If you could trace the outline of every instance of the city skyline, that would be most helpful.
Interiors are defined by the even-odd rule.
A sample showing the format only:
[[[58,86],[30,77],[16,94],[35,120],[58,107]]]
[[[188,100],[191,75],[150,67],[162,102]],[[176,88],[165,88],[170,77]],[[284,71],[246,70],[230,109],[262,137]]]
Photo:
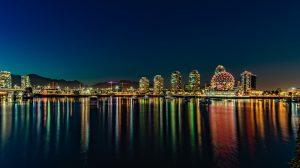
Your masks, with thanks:
[[[23,167],[42,168],[111,167],[231,167],[300,167],[300,39],[300,1],[264,0],[241,1],[201,0],[86,0],[14,0],[0,2],[0,167],[18,168]]]
[[[212,80],[217,73],[223,71],[227,73],[225,67],[222,65],[218,65],[213,73],[209,74],[210,79],[203,80],[201,77],[206,75],[199,72],[195,69],[191,70],[188,74],[184,74],[182,75],[181,71],[176,70],[172,72],[166,77],[159,74],[154,75],[153,81],[150,83],[151,76],[145,76],[141,75],[137,78],[130,81],[133,82],[137,82],[141,83],[141,80],[146,80],[147,85],[148,89],[153,83],[153,87],[155,87],[155,78],[157,77],[161,78],[162,86],[167,85],[164,87],[170,87],[171,90],[174,90],[174,86],[176,91],[184,90],[188,90],[190,91],[203,89],[209,85],[211,85]],[[233,76],[233,80],[237,80],[233,82],[232,87],[237,87],[242,84],[245,91],[248,90],[244,87],[253,87],[252,85],[255,85],[254,89],[267,90],[285,89],[298,88],[298,87],[293,86],[286,88],[269,88],[271,87],[263,88],[257,87],[256,78],[257,80],[257,75],[249,71],[245,70],[237,75],[232,75],[231,71],[229,74]],[[19,75],[21,77],[21,83],[19,87],[24,88],[24,86],[30,86],[30,82],[29,75],[39,75],[41,74],[32,73],[28,74]],[[108,83],[112,82],[118,85],[117,81],[128,80],[126,79],[117,79],[114,81],[111,80],[107,81],[98,81],[94,83],[85,83],[82,81],[76,79],[68,81],[76,81],[80,82],[85,86],[91,86],[95,85],[99,83],[107,82]],[[12,75],[18,75],[13,73],[13,72],[2,70],[0,72],[7,76],[8,73],[9,77],[9,83],[3,85],[8,86],[13,88],[15,83],[12,82]],[[48,78],[54,80],[64,80],[66,79],[60,78]],[[250,75],[249,79],[245,79],[244,74]],[[256,77],[253,79],[250,77],[252,76]],[[164,79],[168,79],[165,81],[164,83]],[[248,82],[250,84],[244,84]],[[192,86],[196,84],[198,86]],[[246,85],[250,85],[252,86],[244,86]],[[45,77],[44,75],[40,77]],[[233,74],[237,74],[236,72]],[[175,87],[174,85],[175,80]],[[1,84],[1,79],[0,82]],[[192,87],[197,87],[195,88]]]
[[[187,74],[193,69],[197,69],[202,75],[202,81],[209,82],[211,71],[216,65],[221,64],[229,68],[235,77],[241,72],[250,69],[261,78],[257,88],[279,88],[300,87],[300,81],[298,77],[300,59],[299,55],[298,40],[300,26],[299,21],[300,13],[297,8],[300,2],[291,2],[283,3],[276,1],[269,3],[251,1],[247,3],[236,1],[223,3],[197,2],[192,3],[188,1],[184,3],[172,2],[141,2],[135,1],[115,3],[111,2],[95,1],[72,3],[58,1],[36,2],[25,2],[17,0],[16,2],[1,2],[0,7],[1,14],[0,19],[2,26],[0,30],[0,55],[1,61],[0,68],[18,74],[26,74],[33,73],[53,78],[62,78],[68,80],[79,80],[89,84],[101,81],[124,79],[134,80],[139,78],[141,74],[151,77],[159,73],[165,77],[175,70],[179,70],[183,74]]]

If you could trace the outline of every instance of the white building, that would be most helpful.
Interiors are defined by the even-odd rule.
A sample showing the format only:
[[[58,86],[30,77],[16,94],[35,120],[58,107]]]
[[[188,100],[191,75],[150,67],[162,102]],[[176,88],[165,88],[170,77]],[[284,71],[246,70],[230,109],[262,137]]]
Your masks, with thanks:
[[[0,74],[0,88],[11,88],[12,86],[12,80],[11,73],[7,71],[1,71]]]
[[[23,89],[31,87],[30,78],[28,75],[25,75],[21,76],[21,88],[23,88]]]
[[[172,73],[171,76],[171,88],[170,88],[172,92],[176,93],[181,91],[183,90],[182,77],[180,72],[178,71],[176,71]]]
[[[149,84],[150,86],[149,81],[146,77],[142,77],[139,81],[139,92],[143,94],[150,92],[149,91]]]
[[[159,95],[163,94],[164,88],[164,80],[162,76],[160,75],[156,75],[154,78],[154,87],[153,92],[155,95]]]
[[[196,70],[194,70],[190,72],[189,77],[189,87],[188,85],[189,90],[195,92],[200,90],[200,73]]]

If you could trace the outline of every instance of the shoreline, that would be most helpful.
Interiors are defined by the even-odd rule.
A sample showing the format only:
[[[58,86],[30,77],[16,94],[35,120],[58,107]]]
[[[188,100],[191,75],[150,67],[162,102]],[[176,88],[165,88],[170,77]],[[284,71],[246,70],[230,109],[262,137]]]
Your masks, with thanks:
[[[162,95],[137,95],[131,94],[133,95],[34,95],[33,98],[53,97],[71,97],[78,98],[97,97],[126,97],[130,98],[134,97],[139,98],[194,98],[213,99],[299,99],[300,101],[300,97],[296,97],[278,96],[212,96],[198,95],[200,96],[194,95],[172,95],[168,96]]]

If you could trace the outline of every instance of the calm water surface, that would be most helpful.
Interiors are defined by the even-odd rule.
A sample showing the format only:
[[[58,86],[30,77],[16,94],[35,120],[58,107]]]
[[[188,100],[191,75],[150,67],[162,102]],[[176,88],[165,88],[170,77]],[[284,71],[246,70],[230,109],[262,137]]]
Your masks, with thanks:
[[[51,98],[52,99],[43,98],[30,101],[9,103],[1,103],[0,107],[0,167],[93,167],[132,166],[156,166],[181,167],[185,166],[206,167],[288,167],[288,162],[295,156],[297,133],[299,125],[300,104],[288,103],[276,100],[215,100],[209,105],[201,104],[199,99],[176,99],[168,100],[161,98],[140,99],[120,98],[102,98],[98,108],[90,108],[89,99]]]

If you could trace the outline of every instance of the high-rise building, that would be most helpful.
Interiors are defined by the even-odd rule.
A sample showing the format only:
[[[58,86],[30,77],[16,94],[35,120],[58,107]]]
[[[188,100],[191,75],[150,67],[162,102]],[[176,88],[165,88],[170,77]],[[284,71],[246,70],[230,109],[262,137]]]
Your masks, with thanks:
[[[162,76],[160,75],[156,75],[154,78],[154,87],[153,91],[155,95],[159,95],[163,94],[164,84],[164,80]]]
[[[144,94],[149,92],[149,84],[150,86],[149,81],[146,77],[142,77],[139,81],[139,92]]]
[[[194,70],[190,72],[189,77],[189,87],[188,85],[189,90],[195,92],[195,91],[199,91],[200,89],[200,75],[198,71],[196,70]]]
[[[256,90],[256,75],[255,75],[252,73],[248,71],[244,71],[241,75],[241,85],[242,87],[244,92],[248,92],[252,90]]]
[[[28,75],[25,75],[21,76],[21,88],[23,88],[23,89],[31,87],[30,78]]]
[[[0,88],[11,88],[12,86],[12,82],[11,73],[7,71],[1,71],[0,74]]]
[[[177,92],[182,91],[183,88],[182,83],[182,77],[180,72],[178,71],[176,71],[172,73],[171,76],[171,91],[176,93]]]

